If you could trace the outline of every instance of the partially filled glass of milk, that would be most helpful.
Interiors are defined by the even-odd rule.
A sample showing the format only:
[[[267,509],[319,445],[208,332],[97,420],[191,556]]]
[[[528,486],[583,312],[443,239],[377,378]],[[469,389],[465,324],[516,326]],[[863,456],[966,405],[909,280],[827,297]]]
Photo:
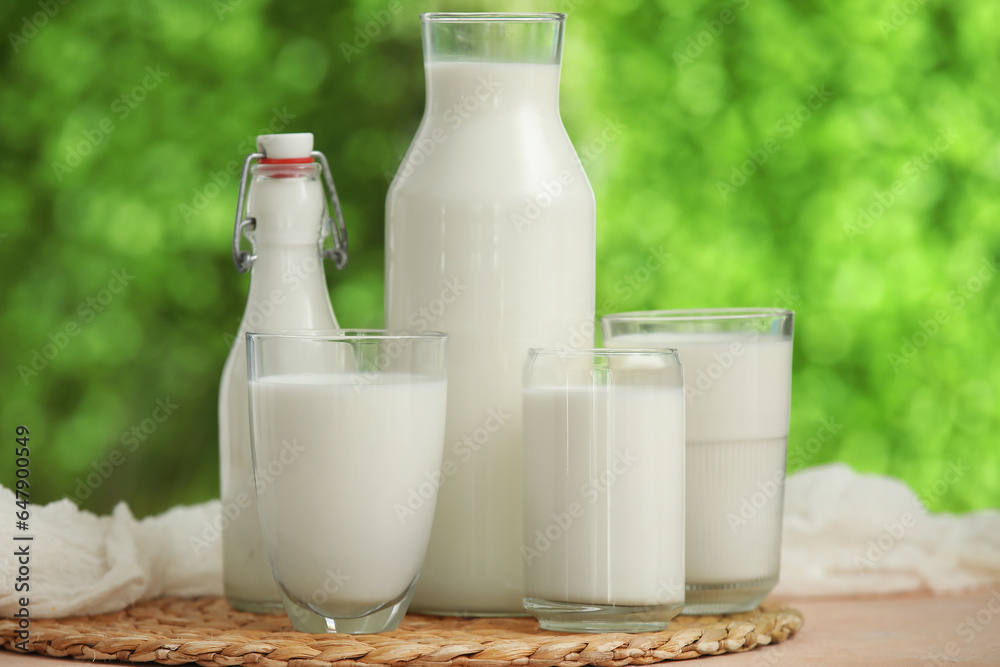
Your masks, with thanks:
[[[675,350],[581,350],[564,348],[529,350],[523,380],[524,480],[524,536],[521,549],[526,588],[523,606],[545,629],[574,632],[638,632],[663,630],[684,606],[685,423],[682,367]]]
[[[710,614],[746,611],[755,608],[777,584],[779,574],[785,468],[791,397],[793,311],[774,309],[707,309],[703,310],[638,312],[607,315],[602,320],[604,343],[610,348],[645,346],[678,349],[685,369],[686,417],[686,614]]]
[[[373,633],[395,629],[409,606],[427,548],[441,474],[445,422],[447,335],[433,332],[415,333],[357,330],[247,334],[248,380],[255,481],[265,546],[282,601],[296,629],[305,632]]]

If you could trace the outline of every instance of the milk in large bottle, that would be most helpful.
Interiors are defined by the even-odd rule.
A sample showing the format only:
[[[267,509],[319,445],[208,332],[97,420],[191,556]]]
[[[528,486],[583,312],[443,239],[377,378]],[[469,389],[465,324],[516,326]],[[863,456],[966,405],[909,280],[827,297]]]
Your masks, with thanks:
[[[427,14],[422,15],[427,96],[424,118],[389,190],[386,207],[386,327],[393,329],[440,330],[450,334],[447,420],[444,462],[431,541],[412,606],[415,611],[474,615],[523,614],[522,507],[521,369],[529,347],[592,347],[595,279],[595,204],[593,192],[561,121],[558,102],[563,15]],[[412,510],[422,511],[417,497]]]

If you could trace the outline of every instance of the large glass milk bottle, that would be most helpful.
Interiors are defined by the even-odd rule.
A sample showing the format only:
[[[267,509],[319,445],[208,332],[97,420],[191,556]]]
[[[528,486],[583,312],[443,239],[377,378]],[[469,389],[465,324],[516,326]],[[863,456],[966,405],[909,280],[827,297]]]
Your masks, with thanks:
[[[244,160],[233,238],[233,258],[239,272],[251,272],[248,300],[240,328],[222,372],[219,401],[220,455],[224,591],[228,602],[236,609],[261,613],[281,613],[283,609],[263,541],[256,490],[269,482],[267,475],[255,483],[251,452],[245,332],[333,329],[338,326],[332,309],[324,275],[323,257],[332,258],[339,269],[347,264],[347,236],[327,159],[313,148],[313,135],[309,133],[258,136],[258,151]],[[289,457],[297,455],[292,442],[280,461],[268,462],[268,476],[280,475]],[[253,255],[239,247],[244,234],[253,242]],[[323,184],[330,195],[336,220],[331,217]],[[322,249],[324,238],[333,235],[333,248]]]
[[[414,610],[433,613],[481,615],[522,613],[522,461],[520,373],[529,347],[592,346],[595,280],[595,204],[593,192],[559,116],[559,83],[564,14],[433,14],[422,15],[427,98],[423,120],[389,190],[386,207],[386,327],[449,332],[450,336],[447,431],[442,477],[428,482],[440,485],[431,543],[412,605]],[[399,508],[400,520],[425,509],[419,488],[414,490],[407,507]]]

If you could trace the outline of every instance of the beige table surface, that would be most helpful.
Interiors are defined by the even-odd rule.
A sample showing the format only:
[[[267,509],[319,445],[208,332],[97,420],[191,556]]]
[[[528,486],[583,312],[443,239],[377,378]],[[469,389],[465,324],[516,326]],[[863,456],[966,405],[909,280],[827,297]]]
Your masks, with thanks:
[[[782,599],[799,609],[805,617],[805,627],[790,641],[740,654],[702,657],[697,664],[721,667],[744,665],[758,667],[786,665],[914,665],[927,667],[952,664],[1000,666],[1000,587],[994,589],[952,596],[913,595],[833,599]],[[79,663],[69,659],[50,658],[37,655],[22,655],[0,650],[0,664],[4,667],[60,667]]]

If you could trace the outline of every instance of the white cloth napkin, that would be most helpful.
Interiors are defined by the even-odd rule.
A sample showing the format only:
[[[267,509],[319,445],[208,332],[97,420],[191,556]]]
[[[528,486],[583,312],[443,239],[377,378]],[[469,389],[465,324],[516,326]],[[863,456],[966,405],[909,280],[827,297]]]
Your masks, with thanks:
[[[781,578],[775,594],[806,596],[834,596],[921,591],[945,593],[1000,584],[1000,510],[981,510],[961,515],[928,513],[918,496],[903,482],[892,477],[859,473],[839,462],[802,470],[786,479],[786,487]],[[948,485],[960,483],[965,471],[960,463],[949,463],[942,469],[939,483],[927,490],[927,494],[942,493]]]
[[[222,593],[221,568],[221,539],[209,528],[220,513],[218,501],[185,507],[175,507],[163,514],[137,521],[125,503],[118,503],[110,516],[99,516],[79,509],[72,501],[65,499],[42,506],[30,505],[30,530],[23,532],[14,530],[15,497],[11,490],[0,487],[0,573],[0,616],[9,617],[18,610],[20,597],[28,597],[30,614],[40,619],[117,611],[137,601],[165,595],[178,596],[216,595]],[[28,545],[28,591],[16,591],[15,586],[20,564],[16,551]],[[32,541],[14,541],[16,536],[32,535]],[[190,538],[202,540],[193,547]],[[216,539],[204,540],[206,532]]]
[[[837,596],[927,590],[942,593],[1000,583],[1000,511],[991,509],[961,515],[927,514],[915,493],[901,481],[890,477],[858,474],[845,464],[829,464],[798,472],[787,479],[781,580],[775,592],[784,595]],[[14,542],[14,493],[0,486],[0,516],[11,517],[0,524],[0,616],[11,616],[19,609],[18,598],[29,597],[31,614],[38,619],[117,611],[137,601],[162,596],[221,595],[221,541],[215,528],[220,520],[219,501],[174,508],[163,514],[137,521],[123,502],[107,517],[80,510],[69,499],[31,508],[31,542]],[[30,544],[30,592],[16,592],[14,585],[19,565],[14,545]]]

